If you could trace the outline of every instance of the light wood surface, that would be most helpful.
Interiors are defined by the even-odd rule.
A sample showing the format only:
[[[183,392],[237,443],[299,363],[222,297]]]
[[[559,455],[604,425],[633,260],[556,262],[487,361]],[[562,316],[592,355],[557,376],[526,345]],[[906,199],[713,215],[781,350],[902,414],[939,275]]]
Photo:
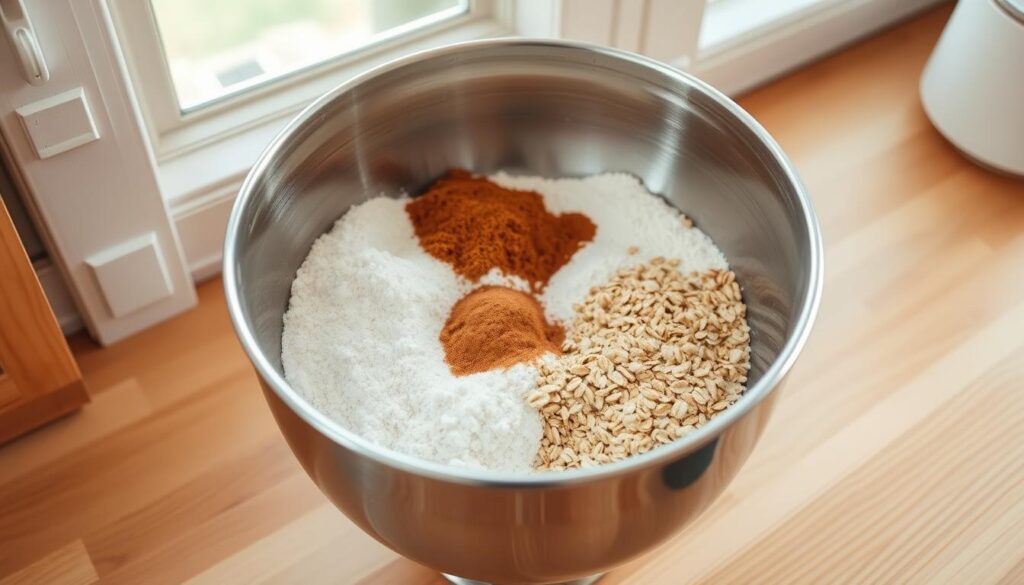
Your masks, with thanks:
[[[0,200],[0,444],[31,429],[65,414],[87,402],[88,396],[82,383],[81,376],[9,214]]]
[[[949,12],[944,7],[793,75],[740,100],[777,137],[801,170],[821,216],[826,244],[827,280],[819,323],[782,396],[765,436],[736,480],[710,510],[668,545],[607,576],[600,584],[909,582],[930,583],[1024,583],[1024,188],[1024,183],[977,169],[959,156],[927,123],[916,96],[919,74]],[[72,344],[89,385],[100,392],[84,411],[0,449],[0,574],[20,583],[42,574],[54,583],[179,583],[287,583],[438,584],[436,573],[401,558],[366,536],[329,505],[294,461],[273,423],[229,324],[218,281],[200,286],[200,308],[123,343],[102,350],[81,339]]]

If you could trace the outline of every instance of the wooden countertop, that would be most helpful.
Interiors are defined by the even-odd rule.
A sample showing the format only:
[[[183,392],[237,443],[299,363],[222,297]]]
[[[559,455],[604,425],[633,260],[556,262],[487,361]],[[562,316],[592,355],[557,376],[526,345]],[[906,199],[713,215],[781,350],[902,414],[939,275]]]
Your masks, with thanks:
[[[817,327],[780,400],[767,432],[740,475],[711,509],[667,546],[607,576],[600,584],[908,582],[1024,583],[1024,183],[984,171],[963,160],[929,125],[918,102],[918,75],[949,13],[943,7],[775,83],[740,100],[778,139],[798,166],[815,199],[826,242],[826,289]],[[440,583],[434,572],[406,561],[363,534],[327,503],[289,453],[266,407],[227,320],[219,281],[201,285],[199,309],[111,348],[100,350],[81,338],[73,344],[95,401],[82,412],[0,449],[0,577],[0,584],[36,582],[161,584],[193,579],[199,583]]]

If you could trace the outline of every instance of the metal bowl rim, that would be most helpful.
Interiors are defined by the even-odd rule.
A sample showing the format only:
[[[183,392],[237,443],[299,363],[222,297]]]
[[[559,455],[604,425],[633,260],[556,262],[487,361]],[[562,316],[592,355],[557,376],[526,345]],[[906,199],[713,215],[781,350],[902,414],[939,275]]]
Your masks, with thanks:
[[[624,475],[688,455],[709,443],[763,400],[788,373],[806,342],[813,325],[821,299],[823,280],[823,253],[820,227],[809,196],[792,163],[765,129],[734,101],[696,77],[653,59],[627,51],[580,42],[544,39],[499,38],[463,42],[417,52],[378,66],[352,78],[315,100],[284,127],[262,153],[244,180],[228,221],[223,258],[223,287],[234,330],[260,377],[286,405],[315,430],[339,445],[381,464],[416,475],[459,484],[515,489],[526,488],[562,487]],[[793,333],[783,346],[777,357],[753,387],[747,389],[739,401],[694,433],[643,454],[612,463],[583,469],[527,474],[457,467],[424,460],[377,445],[347,429],[315,409],[279,375],[260,348],[243,315],[235,266],[237,254],[235,241],[240,230],[241,215],[253,195],[256,182],[296,130],[308,123],[325,105],[369,80],[421,61],[494,46],[583,50],[650,68],[704,94],[753,133],[768,150],[796,191],[807,233],[810,264],[804,303],[798,314]]]

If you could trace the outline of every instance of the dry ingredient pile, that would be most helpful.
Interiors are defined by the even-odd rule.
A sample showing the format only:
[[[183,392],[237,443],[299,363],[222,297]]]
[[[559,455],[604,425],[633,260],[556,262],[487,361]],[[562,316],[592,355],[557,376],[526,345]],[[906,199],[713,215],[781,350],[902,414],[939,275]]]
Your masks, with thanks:
[[[543,413],[544,435],[535,465],[543,469],[564,469],[616,461],[677,439],[692,431],[737,400],[745,386],[749,355],[749,332],[745,322],[745,308],[732,272],[713,270],[682,275],[677,269],[679,262],[658,257],[648,263],[621,270],[609,283],[594,288],[582,304],[560,360],[540,364],[539,388],[528,396],[529,403]]]
[[[454,170],[417,199],[378,197],[354,207],[314,244],[294,280],[282,338],[282,359],[286,378],[312,405],[347,429],[381,446],[440,463],[504,471],[557,470],[607,463],[644,452],[690,433],[735,402],[743,392],[749,365],[749,330],[738,283],[715,244],[685,217],[627,174],[604,174],[576,180],[498,175],[485,178]]]
[[[546,323],[542,308],[536,299],[528,293],[511,288],[496,286],[485,286],[475,290],[455,304],[439,338],[445,348],[446,360],[454,374],[463,375],[498,368],[506,368],[518,363],[533,361],[546,353],[559,353],[565,333],[560,325]]]
[[[465,171],[455,170],[434,184],[426,194],[408,203],[406,208],[420,243],[427,252],[452,266],[456,272],[474,282],[496,268],[504,274],[520,277],[535,290],[546,284],[559,268],[566,264],[582,243],[593,239],[596,228],[589,218],[579,213],[550,214],[545,208],[543,199],[539,193],[506,189],[482,177],[475,177]]]

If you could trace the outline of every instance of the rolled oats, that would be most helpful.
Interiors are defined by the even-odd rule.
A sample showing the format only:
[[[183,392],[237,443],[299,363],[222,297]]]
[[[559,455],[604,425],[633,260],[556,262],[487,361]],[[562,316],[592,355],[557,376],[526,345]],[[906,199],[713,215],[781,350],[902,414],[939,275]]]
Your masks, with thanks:
[[[646,263],[618,272],[606,285],[593,288],[578,309],[559,358],[540,366],[539,388],[526,401],[541,412],[544,432],[534,467],[543,470],[569,469],[612,462],[648,451],[691,433],[734,403],[743,391],[749,369],[749,330],[738,284],[732,271],[713,270],[681,274],[678,260],[657,257]]]

